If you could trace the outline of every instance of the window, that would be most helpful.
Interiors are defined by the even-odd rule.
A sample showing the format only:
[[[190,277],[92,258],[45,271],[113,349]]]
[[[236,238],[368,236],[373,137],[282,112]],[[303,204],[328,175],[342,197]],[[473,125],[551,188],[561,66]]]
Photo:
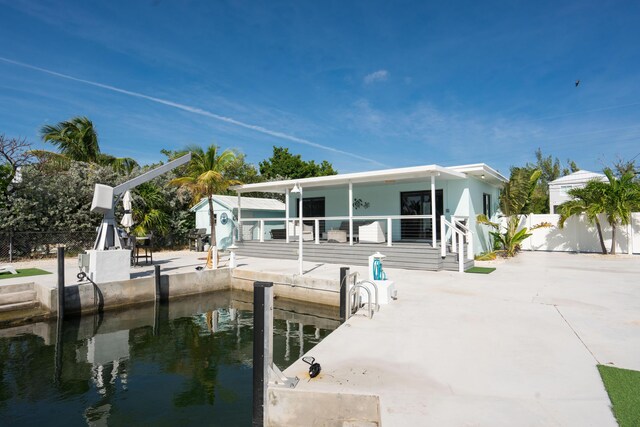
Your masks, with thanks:
[[[483,193],[483,213],[487,218],[491,218],[492,214],[491,209],[491,195],[486,193]]]

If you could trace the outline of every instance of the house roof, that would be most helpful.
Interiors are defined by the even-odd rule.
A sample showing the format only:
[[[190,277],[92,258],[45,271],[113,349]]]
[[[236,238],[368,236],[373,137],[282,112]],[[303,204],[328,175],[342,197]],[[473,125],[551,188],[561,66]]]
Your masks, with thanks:
[[[266,198],[242,197],[242,210],[278,211],[285,211],[285,204],[279,200]],[[230,210],[237,209],[238,207],[238,201],[237,196],[219,195],[213,195],[214,201]],[[207,203],[207,198],[204,197],[195,205],[189,210],[193,212],[198,210]]]
[[[605,180],[607,179],[605,175],[600,173],[593,172],[585,170],[580,170],[573,173],[559,178],[553,181],[549,182],[549,186],[555,185],[559,185],[578,184],[585,183],[593,179]]]
[[[487,179],[488,182],[494,185],[501,185],[508,180],[486,164],[481,163],[476,164],[447,167],[436,165],[430,165],[382,170],[325,176],[300,179],[275,181],[252,184],[247,184],[230,187],[240,193],[247,192],[272,192],[281,193],[297,184],[304,188],[324,188],[353,183],[391,183],[396,181],[409,182],[417,182],[422,181],[431,176],[438,176],[448,179],[464,179],[470,176]]]

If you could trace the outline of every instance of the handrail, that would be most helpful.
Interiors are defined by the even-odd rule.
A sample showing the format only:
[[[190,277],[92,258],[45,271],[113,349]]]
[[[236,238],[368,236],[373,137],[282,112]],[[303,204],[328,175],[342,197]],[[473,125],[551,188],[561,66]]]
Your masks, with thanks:
[[[473,236],[471,235],[471,231],[469,227],[462,223],[460,219],[456,217],[452,218],[454,224],[457,228],[461,228],[465,233],[465,236],[467,244],[467,259],[473,260],[474,256],[473,243]]]
[[[367,220],[377,220],[390,219],[394,220],[403,219],[432,219],[432,215],[379,215],[377,216],[355,216],[351,217],[354,221]],[[275,218],[272,217],[268,218],[244,218],[237,220],[240,222],[256,222],[262,220],[266,222],[286,222],[287,218],[284,217],[280,218]],[[303,217],[303,221],[307,221],[318,220],[322,221],[324,220],[328,221],[335,220],[349,220],[350,216],[327,216],[325,217]],[[299,217],[290,217],[287,221],[298,221]]]
[[[378,293],[379,293],[378,289],[377,284],[372,281],[368,280],[364,280],[357,283],[358,284],[362,284],[367,283],[373,286],[375,299],[375,311],[379,311],[380,306],[379,305],[379,300]]]
[[[463,250],[464,247],[463,242],[464,232],[455,226],[455,219],[453,223],[446,220],[443,214],[441,217],[441,256],[446,258],[446,246],[448,238],[446,236],[446,227],[448,226],[452,233],[451,237],[452,243],[452,253],[457,253],[458,261],[458,270],[460,273],[464,272],[464,257]],[[460,248],[460,252],[458,252],[458,247]]]
[[[354,295],[358,288],[363,289],[367,292],[368,297],[367,302],[368,306],[369,318],[372,319],[373,315],[373,310],[371,306],[372,305],[371,294],[369,288],[358,283],[357,282],[349,291],[349,301],[351,301],[352,295]],[[349,307],[348,313],[348,317],[352,316],[351,315],[351,307]]]

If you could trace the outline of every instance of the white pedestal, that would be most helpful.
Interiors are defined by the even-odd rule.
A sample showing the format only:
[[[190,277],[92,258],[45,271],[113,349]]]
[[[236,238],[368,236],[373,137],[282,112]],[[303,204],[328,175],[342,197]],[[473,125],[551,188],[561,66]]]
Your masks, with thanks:
[[[89,266],[89,277],[96,283],[103,283],[115,281],[130,280],[131,249],[118,249],[116,250],[87,250],[90,257]]]
[[[387,280],[376,280],[371,282],[373,282],[377,285],[378,293],[378,302],[380,305],[389,304],[396,295],[396,291],[395,286],[393,281]],[[365,282],[361,284],[368,288],[371,294],[372,302],[375,303],[375,292],[372,285]],[[367,292],[361,289],[360,291],[362,300],[364,303],[368,303],[368,298]]]

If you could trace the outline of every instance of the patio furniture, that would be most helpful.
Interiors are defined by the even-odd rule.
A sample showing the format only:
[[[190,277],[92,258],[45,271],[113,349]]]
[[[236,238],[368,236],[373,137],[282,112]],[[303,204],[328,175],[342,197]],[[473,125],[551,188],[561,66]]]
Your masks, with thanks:
[[[195,229],[190,230],[188,235],[189,243],[189,251],[195,251],[200,252],[204,251],[204,244],[207,237],[206,228],[201,228]]]
[[[362,225],[358,227],[359,243],[384,243],[386,240],[384,231],[379,221],[375,221],[367,225]]]
[[[360,226],[369,224],[373,221],[359,220],[354,220],[353,223],[353,240],[357,242],[358,240],[359,242],[359,228]],[[348,236],[349,230],[349,221],[342,221],[341,226],[340,224],[339,230],[345,231]]]
[[[313,226],[309,225],[303,224],[302,233],[302,237],[303,241],[310,241],[314,239]],[[289,223],[289,234],[291,238],[297,238],[300,234],[300,227],[297,223],[294,227],[294,223]]]
[[[346,243],[347,241],[347,232],[342,230],[331,230],[327,231],[327,242],[342,243]]]
[[[5,266],[0,266],[0,273],[4,273],[8,272],[12,274],[17,274],[17,272],[15,268],[11,265],[3,265]]]
[[[145,264],[153,264],[153,260],[152,256],[153,252],[152,238],[152,234],[148,234],[148,235],[140,237],[136,237],[135,240],[134,249],[132,250],[132,254],[134,265],[139,265],[140,259],[144,259]]]
[[[270,230],[271,239],[274,240],[281,240],[286,239],[286,229],[282,228],[284,229],[274,229]]]

